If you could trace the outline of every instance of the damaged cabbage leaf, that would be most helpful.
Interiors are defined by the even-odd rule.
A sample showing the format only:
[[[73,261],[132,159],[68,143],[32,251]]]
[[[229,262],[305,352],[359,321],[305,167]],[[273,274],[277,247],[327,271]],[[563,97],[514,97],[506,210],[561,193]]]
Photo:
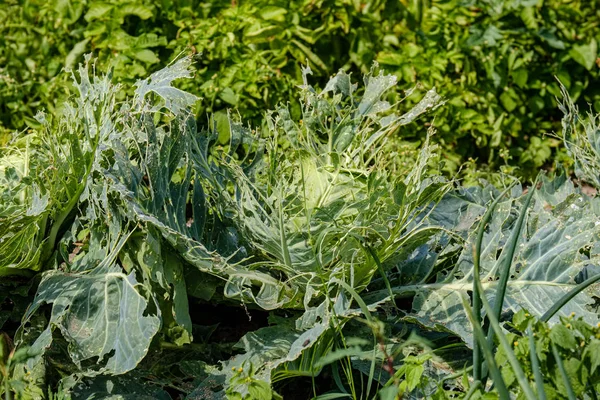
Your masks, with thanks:
[[[185,343],[191,341],[191,322],[187,308],[187,297],[181,262],[160,251],[160,242],[156,240],[153,248],[144,247],[141,255],[136,252],[137,237],[144,234],[144,229],[115,189],[110,173],[111,168],[119,170],[119,177],[130,183],[142,178],[142,173],[117,162],[120,153],[145,145],[136,136],[139,119],[151,112],[162,117],[167,123],[174,115],[157,114],[161,108],[149,112],[147,101],[118,103],[116,97],[120,87],[112,84],[109,75],[100,78],[90,74],[90,57],[73,78],[80,95],[65,107],[65,113],[45,123],[36,151],[53,163],[48,175],[38,177],[47,187],[60,187],[60,191],[50,191],[52,203],[45,202],[41,195],[30,195],[31,201],[26,214],[33,216],[48,208],[50,227],[36,227],[44,239],[40,257],[55,268],[43,274],[35,299],[24,318],[18,343],[31,345],[31,353],[37,356],[29,362],[30,369],[39,362],[53,342],[54,331],[59,331],[69,344],[68,357],[83,374],[120,374],[133,370],[146,354],[161,325],[168,330],[166,334],[176,342]],[[37,338],[24,337],[23,330],[44,304],[51,304],[49,324]],[[181,73],[181,69],[189,66],[189,60],[180,64],[174,73],[168,68],[162,73],[162,88],[176,78],[190,76]],[[161,91],[161,96],[176,102],[181,97],[179,92]],[[22,181],[27,182],[28,174],[22,174]],[[166,319],[162,319],[161,310],[166,311]],[[147,238],[155,238],[148,231]],[[178,109],[184,115],[186,110]]]
[[[48,158],[62,171],[47,182],[66,182],[59,197],[46,203],[43,191],[31,196],[30,213],[47,213],[50,224],[43,231],[48,237],[41,247],[41,257],[52,270],[43,273],[36,298],[24,318],[19,345],[32,345],[30,368],[44,364],[50,354],[62,354],[79,377],[128,373],[146,356],[153,340],[180,347],[194,342],[189,295],[208,300],[215,298],[265,310],[288,308],[297,318],[296,325],[281,323],[246,334],[240,344],[243,353],[230,360],[219,373],[213,372],[197,390],[205,393],[216,379],[220,391],[251,394],[270,386],[273,374],[281,370],[314,375],[311,358],[324,356],[332,349],[331,337],[350,319],[366,310],[352,310],[341,286],[360,293],[371,285],[393,295],[392,277],[399,264],[431,243],[447,244],[452,233],[435,219],[435,204],[449,191],[451,184],[428,170],[436,149],[426,141],[418,160],[408,176],[392,177],[386,169],[395,156],[385,153],[385,144],[403,124],[435,106],[441,99],[431,90],[412,113],[399,117],[382,96],[396,83],[394,78],[383,73],[367,75],[364,95],[357,94],[349,76],[341,71],[324,92],[316,92],[306,81],[301,92],[303,119],[295,122],[285,106],[270,114],[262,135],[229,118],[230,143],[219,145],[217,128],[199,129],[188,109],[195,97],[170,86],[174,79],[190,77],[190,59],[181,60],[139,83],[134,97],[121,99],[109,76],[99,78],[90,73],[90,58],[79,68],[75,85],[80,95],[40,132]],[[49,308],[49,322],[38,336],[24,333],[28,325]],[[231,368],[253,364],[251,383],[245,384]],[[212,279],[190,288],[188,277]]]
[[[28,274],[28,270],[40,270],[41,249],[45,241],[44,233],[50,207],[50,200],[48,191],[37,182],[28,179],[32,168],[35,174],[37,167],[31,165],[31,157],[37,156],[27,144],[24,148],[6,148],[0,149],[0,233],[0,276]]]
[[[597,200],[587,198],[573,187],[572,183],[563,177],[558,177],[553,180],[542,178],[543,184],[536,191],[526,217],[526,223],[520,233],[512,263],[502,309],[504,313],[513,313],[523,308],[540,317],[562,296],[578,284],[590,265],[598,264],[599,258],[596,250],[600,237]],[[397,286],[392,289],[396,296],[415,295],[411,312],[406,319],[432,328],[458,334],[470,347],[473,342],[471,327],[462,306],[461,297],[472,290],[473,254],[477,224],[473,224],[458,260],[450,270],[443,270],[434,275],[438,254],[434,252],[428,256],[434,259],[423,266],[425,272],[420,272],[420,278]],[[488,300],[493,305],[499,276],[499,267],[507,256],[506,245],[508,239],[513,233],[517,216],[523,204],[524,195],[515,197],[518,193],[513,190],[513,195],[499,202],[485,231],[482,245],[480,278]],[[550,322],[557,322],[560,315],[568,315],[572,313],[593,324],[598,323],[598,314],[593,308],[597,294],[597,285],[588,288],[568,302]],[[456,198],[448,200],[455,203],[452,207],[468,211],[461,217],[454,222],[464,223],[465,219],[475,221],[468,210],[477,208],[469,197],[464,197],[463,207],[456,206]],[[376,292],[365,297],[367,302],[376,302],[379,298]],[[422,253],[410,255],[416,264],[423,257]],[[482,215],[486,207],[480,201],[481,209],[474,214]],[[446,207],[443,200],[439,209]],[[435,282],[427,281],[435,276]]]
[[[599,122],[600,114],[596,114],[589,112],[585,115],[581,115],[577,107],[574,103],[565,87],[560,83],[562,99],[556,98],[560,109],[563,113],[562,124],[562,130],[559,134],[570,156],[575,162],[575,173],[578,178],[584,182],[593,186],[598,190],[600,187],[600,176],[598,172],[600,169],[600,131]]]
[[[118,254],[128,239],[128,235],[119,235],[109,238],[109,243],[102,245],[103,240],[91,240],[88,252],[74,262],[69,272],[57,270],[49,271],[43,275],[33,303],[24,317],[24,325],[43,304],[52,304],[52,309],[49,324],[31,346],[30,353],[39,355],[28,362],[31,369],[52,343],[54,329],[58,329],[69,344],[69,357],[80,369],[87,360],[87,374],[100,373],[121,374],[134,369],[148,351],[152,339],[160,327],[160,314],[155,311],[154,299],[149,299],[140,292],[140,285],[136,280],[134,272],[126,274],[116,261]],[[88,363],[94,359],[97,366]],[[92,236],[104,233],[94,232]]]
[[[282,273],[286,278],[285,283],[302,296],[310,291],[316,295],[323,292],[317,288],[335,278],[352,281],[352,286],[360,290],[366,287],[377,270],[391,259],[401,258],[439,233],[439,228],[428,224],[429,205],[436,203],[449,188],[448,183],[438,177],[428,178],[427,164],[436,148],[426,141],[417,164],[409,176],[395,180],[384,172],[388,160],[382,144],[402,123],[401,119],[383,124],[381,119],[389,117],[386,109],[376,107],[383,94],[395,84],[395,79],[382,73],[365,77],[367,86],[362,97],[356,95],[348,75],[340,71],[320,94],[307,84],[306,69],[303,90],[303,119],[299,122],[292,120],[288,108],[281,107],[269,116],[265,135],[246,142],[249,150],[243,163],[224,156],[222,162],[234,186],[235,196],[228,196],[228,191],[221,191],[233,214],[233,220],[254,253],[263,254],[251,265]],[[241,124],[230,120],[231,131],[240,135],[241,141],[250,134]],[[282,145],[288,148],[283,154]]]

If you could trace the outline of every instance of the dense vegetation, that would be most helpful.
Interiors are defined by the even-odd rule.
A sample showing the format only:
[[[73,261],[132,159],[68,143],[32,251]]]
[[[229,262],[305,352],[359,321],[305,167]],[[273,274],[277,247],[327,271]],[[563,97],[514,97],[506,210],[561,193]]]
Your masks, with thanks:
[[[435,86],[448,103],[436,115],[437,141],[444,146],[445,169],[451,173],[472,157],[478,165],[505,166],[506,171],[532,179],[539,166],[553,166],[553,154],[559,150],[560,142],[544,134],[560,131],[560,117],[555,98],[560,95],[558,78],[582,106],[592,105],[596,112],[600,112],[600,89],[592,83],[598,78],[597,48],[600,37],[598,0],[469,0],[362,1],[352,0],[237,1],[223,0],[205,3],[188,0],[167,1],[127,0],[91,1],[83,0],[45,1],[5,0],[0,8],[4,44],[0,46],[0,126],[5,130],[22,129],[26,126],[39,126],[33,117],[39,108],[54,112],[74,90],[62,69],[76,67],[84,53],[94,51],[101,69],[113,64],[115,79],[130,84],[161,67],[161,60],[170,60],[183,51],[198,53],[198,73],[181,87],[202,97],[195,105],[195,114],[204,119],[213,111],[216,119],[224,121],[226,108],[235,108],[244,120],[260,126],[264,112],[282,102],[290,102],[293,117],[301,116],[294,89],[301,77],[300,63],[308,61],[321,88],[341,67],[359,80],[375,60],[398,78],[403,90],[420,83],[423,87],[400,106],[407,112],[423,93]],[[404,130],[399,140],[424,140],[426,130],[421,122]]]
[[[469,1],[359,2],[350,0],[291,2],[152,2],[116,1],[7,2],[0,5],[6,40],[1,44],[0,117],[6,133],[0,152],[0,391],[6,398],[41,399],[294,399],[596,399],[600,390],[600,199],[595,198],[600,166],[596,50],[597,32],[595,1]],[[588,116],[579,112],[578,102],[592,107]],[[450,178],[462,165],[464,181]],[[476,177],[494,176],[493,184]]]

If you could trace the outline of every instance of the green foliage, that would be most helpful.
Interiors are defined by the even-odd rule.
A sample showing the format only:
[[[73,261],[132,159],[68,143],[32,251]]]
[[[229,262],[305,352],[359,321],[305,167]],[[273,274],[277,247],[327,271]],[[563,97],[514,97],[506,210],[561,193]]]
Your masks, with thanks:
[[[40,107],[53,112],[74,89],[59,73],[61,69],[76,66],[85,52],[94,51],[102,68],[113,65],[115,79],[129,84],[158,68],[158,60],[170,59],[190,49],[198,55],[199,74],[181,87],[201,97],[194,112],[203,119],[210,113],[224,125],[228,108],[237,109],[244,120],[259,125],[265,109],[274,109],[279,102],[288,103],[295,119],[302,113],[293,91],[302,74],[299,64],[308,60],[323,88],[329,76],[341,68],[356,75],[367,72],[374,58],[406,85],[422,84],[425,90],[435,86],[449,104],[436,115],[437,141],[443,145],[447,171],[454,172],[471,157],[481,164],[489,164],[526,177],[533,177],[537,168],[550,164],[560,142],[543,134],[560,130],[555,99],[560,93],[557,77],[581,104],[589,103],[600,112],[600,94],[592,82],[598,78],[597,49],[600,32],[596,19],[597,1],[525,0],[494,2],[481,0],[379,1],[365,3],[352,0],[298,1],[222,1],[203,3],[187,0],[156,2],[141,0],[86,1],[74,0],[17,2],[9,0],[0,11],[4,41],[0,49],[1,124],[6,131],[39,125],[33,117]],[[422,125],[414,124],[402,133],[403,141],[424,139]],[[421,98],[416,91],[400,108],[406,112]],[[226,142],[227,132],[222,132],[222,141]]]
[[[479,161],[496,165],[507,163],[523,168],[516,173],[531,177],[539,167],[550,161],[551,152],[558,144],[555,140],[543,137],[543,132],[559,131],[555,97],[561,93],[556,78],[566,85],[578,101],[592,103],[599,108],[598,91],[592,83],[598,76],[598,68],[595,62],[597,55],[598,26],[595,17],[596,2],[575,1],[564,4],[560,1],[514,1],[504,2],[478,1],[463,2],[449,1],[413,2],[421,6],[408,7],[406,17],[389,23],[389,30],[383,38],[388,45],[378,49],[377,60],[405,82],[419,81],[427,86],[436,85],[449,103],[435,119],[444,144],[461,157],[448,153],[450,163],[459,163],[467,157],[478,157]],[[475,152],[471,149],[473,143],[480,150]]]
[[[2,160],[7,197],[1,210],[7,228],[0,238],[8,258],[0,268],[4,276],[44,268],[35,299],[26,312],[16,337],[20,346],[32,345],[27,370],[44,367],[49,355],[56,352],[66,376],[78,372],[75,378],[127,374],[140,364],[157,337],[181,347],[194,339],[187,290],[194,282],[183,279],[190,271],[219,278],[195,294],[209,300],[218,291],[226,298],[268,310],[285,308],[302,310],[294,326],[282,323],[247,334],[242,341],[245,352],[226,363],[221,371],[210,376],[225,378],[219,393],[228,390],[250,396],[268,389],[272,370],[299,357],[315,345],[324,356],[332,346],[319,344],[337,326],[340,330],[353,314],[343,288],[363,290],[377,272],[386,275],[381,265],[403,257],[441,232],[429,222],[429,206],[440,200],[450,186],[442,178],[425,175],[433,147],[424,146],[418,166],[407,176],[396,180],[386,173],[386,165],[393,165],[382,150],[390,135],[439,103],[439,96],[431,90],[411,112],[400,115],[382,96],[396,84],[395,77],[374,72],[365,77],[365,95],[358,96],[348,74],[338,73],[320,93],[307,84],[307,68],[302,89],[302,123],[293,120],[284,106],[270,116],[265,134],[255,134],[230,119],[231,140],[225,148],[216,145],[217,131],[198,131],[189,111],[197,97],[170,86],[175,79],[190,78],[191,59],[184,58],[136,83],[132,96],[118,102],[120,87],[113,84],[109,76],[95,77],[88,57],[74,76],[74,86],[80,94],[55,116],[37,115],[42,128],[34,135],[24,135],[25,151],[8,149]],[[239,380],[229,367],[239,368],[247,364],[255,378]],[[44,305],[51,306],[46,321],[36,324],[44,315]],[[40,222],[17,224],[28,216]],[[14,241],[30,231],[36,233]]]
[[[10,329],[23,359],[9,371],[11,386],[5,393],[59,393],[76,398],[99,396],[170,398],[167,389],[192,398],[281,398],[292,382],[313,382],[303,393],[316,398],[491,398],[488,374],[499,396],[533,398],[532,382],[558,395],[593,393],[599,363],[594,357],[597,318],[597,282],[600,235],[598,199],[588,197],[564,176],[544,177],[527,191],[513,185],[503,193],[491,185],[463,188],[439,175],[439,148],[427,138],[406,175],[394,152],[397,136],[420,116],[440,106],[441,96],[432,88],[407,112],[402,101],[391,102],[398,79],[373,67],[364,77],[361,89],[341,70],[319,90],[309,84],[311,68],[303,67],[296,115],[291,102],[268,112],[261,127],[251,129],[231,114],[200,128],[191,111],[199,98],[172,85],[175,80],[192,81],[192,59],[185,56],[128,88],[114,83],[110,74],[98,77],[90,55],[72,76],[75,95],[55,114],[36,114],[38,128],[18,136],[0,153],[0,224],[0,276],[35,275],[36,295],[19,315],[21,325],[13,332],[15,316],[4,304],[26,291],[10,290],[0,305],[1,328]],[[266,321],[253,326],[241,326],[234,338],[222,339],[220,329],[194,310],[209,304],[265,315]],[[466,362],[476,346],[484,352],[487,369],[473,366],[475,382],[469,382]],[[521,354],[511,346],[519,337],[537,351]],[[548,322],[522,321],[523,309]],[[536,362],[550,374],[547,382],[536,373]],[[564,323],[572,312],[580,319]],[[547,340],[536,344],[533,333]],[[571,377],[582,372],[588,380]],[[506,323],[514,312],[513,328]],[[578,359],[571,350],[579,345]],[[106,5],[106,13],[118,12]]]
[[[598,367],[599,363],[597,350],[599,343],[600,332],[599,327],[590,325],[574,314],[568,317],[562,317],[560,324],[555,325],[551,328],[544,323],[537,321],[526,311],[520,310],[513,318],[511,326],[515,329],[515,333],[508,333],[507,338],[529,381],[533,383],[533,370],[530,360],[532,348],[525,331],[531,326],[535,345],[535,355],[539,360],[540,373],[544,377],[543,386],[547,399],[567,398],[567,387],[571,386],[576,398],[584,398],[584,392],[589,396],[600,391],[600,377]],[[517,389],[515,374],[511,367],[502,369],[502,375],[508,386]],[[565,368],[569,383],[566,384],[559,370],[559,362],[556,355],[560,357],[562,363]],[[506,352],[500,349],[496,356],[497,361],[500,365],[506,362]],[[558,349],[558,353],[553,353],[553,345]]]
[[[586,115],[581,115],[578,108],[574,103],[567,89],[563,86],[561,89],[562,100],[560,106],[563,116],[562,122],[563,130],[560,136],[570,156],[575,161],[575,175],[584,182],[591,185],[596,188],[600,188],[600,179],[597,172],[600,165],[600,148],[598,123],[599,113],[588,112]]]
[[[39,370],[25,375],[21,373],[23,365],[34,355],[31,349],[25,346],[18,349],[15,348],[9,336],[5,332],[0,332],[0,394],[7,400],[12,399],[12,393],[17,394],[18,398],[24,398],[43,395],[37,390],[31,390],[31,383],[36,381],[39,377]]]

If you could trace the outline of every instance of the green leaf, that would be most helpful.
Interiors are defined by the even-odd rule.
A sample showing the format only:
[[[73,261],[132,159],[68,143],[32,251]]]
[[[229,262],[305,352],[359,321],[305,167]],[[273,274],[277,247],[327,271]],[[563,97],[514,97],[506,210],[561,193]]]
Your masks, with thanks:
[[[238,97],[235,93],[231,88],[225,88],[224,90],[219,93],[219,96],[222,100],[231,105],[234,106],[238,103]]]
[[[398,389],[396,386],[392,385],[381,389],[378,393],[380,400],[395,400],[399,394]]]
[[[42,304],[52,304],[52,312],[49,326],[32,345],[31,351],[41,354],[52,344],[52,330],[59,328],[66,340],[70,343],[69,354],[73,362],[81,368],[81,362],[97,357],[100,362],[100,372],[115,374],[121,374],[134,369],[148,351],[150,343],[160,326],[160,318],[156,315],[145,315],[149,303],[136,289],[137,283],[133,275],[124,275],[118,269],[109,266],[105,269],[96,270],[93,274],[67,274],[56,271],[45,274],[40,284],[36,298],[25,317],[26,322]]]
[[[133,55],[137,60],[148,63],[155,64],[153,63],[157,63],[160,61],[159,59],[154,52],[148,49],[143,49],[134,52]]]
[[[260,13],[261,18],[268,20],[274,20],[280,22],[285,21],[285,15],[289,12],[285,8],[274,6],[267,6],[261,8]]]
[[[380,52],[377,56],[377,61],[384,65],[399,66],[403,65],[406,61],[402,54],[394,52]]]
[[[136,82],[136,93],[138,104],[141,105],[145,98],[150,92],[154,92],[163,99],[165,107],[175,114],[178,114],[180,110],[190,107],[199,99],[196,96],[171,86],[172,81],[182,78],[191,78],[191,73],[190,69],[191,63],[191,59],[188,57],[176,61],[173,65],[154,73],[148,78],[144,80]]]
[[[412,392],[420,383],[423,375],[424,369],[424,365],[411,365],[406,368],[405,377],[406,387],[408,392]]]
[[[541,28],[538,34],[544,40],[552,47],[560,50],[564,50],[566,47],[565,43],[562,40],[558,39],[553,30],[552,30],[545,28]]]
[[[248,391],[252,399],[259,399],[272,400],[272,391],[270,386],[267,382],[259,381],[252,381],[248,386]]]
[[[144,400],[170,400],[171,398],[167,392],[154,385],[148,384],[143,378],[134,374],[128,374],[120,376],[101,376],[85,379],[79,382],[72,388],[68,392],[73,400],[96,398],[94,399],[108,399],[131,400],[139,399]]]
[[[512,75],[514,83],[521,88],[525,88],[528,80],[528,73],[527,69],[523,68],[520,68],[512,72]]]
[[[86,51],[87,45],[90,39],[89,38],[81,41],[76,44],[71,50],[67,56],[65,60],[65,68],[70,69],[74,67],[77,60]]]
[[[101,2],[93,2],[85,15],[85,20],[89,22],[104,17],[108,13],[113,10],[114,6],[113,4]]]
[[[596,338],[590,341],[584,352],[584,357],[588,358],[591,365],[590,374],[594,374],[596,370],[600,365],[600,341]]]
[[[280,30],[280,27],[276,25],[264,25],[258,22],[256,22],[244,29],[244,37],[249,41],[257,41],[259,42],[270,36],[277,34]]]
[[[505,109],[509,112],[512,112],[518,105],[518,103],[514,98],[516,95],[512,89],[508,90],[510,91],[504,91],[500,96],[500,100]]]
[[[574,45],[569,52],[569,55],[578,63],[583,66],[590,71],[595,64],[597,56],[597,43],[595,39],[592,39],[589,43],[580,45]]]
[[[371,113],[375,113],[379,111],[377,104],[381,104],[380,99],[383,94],[391,88],[396,85],[397,81],[396,77],[392,75],[385,75],[381,73],[377,75],[371,74],[366,81],[366,85],[365,92],[358,106],[358,113],[361,115],[368,115]]]
[[[138,17],[143,20],[150,19],[153,15],[153,8],[137,3],[135,4],[125,4],[121,5],[118,9],[119,15],[122,17],[128,15],[134,15]]]
[[[551,340],[557,345],[565,349],[572,349],[577,346],[577,342],[573,332],[562,324],[557,324],[551,329],[550,336]]]
[[[327,71],[327,67],[325,63],[321,59],[321,58],[308,47],[296,39],[292,39],[291,42],[293,44],[301,50],[305,54],[309,61],[316,65],[319,69],[323,71]]]

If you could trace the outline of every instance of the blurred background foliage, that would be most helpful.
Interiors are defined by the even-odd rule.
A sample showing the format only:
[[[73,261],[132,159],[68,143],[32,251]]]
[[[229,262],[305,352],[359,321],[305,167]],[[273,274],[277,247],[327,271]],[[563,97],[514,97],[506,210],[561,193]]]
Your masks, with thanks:
[[[39,108],[54,112],[73,91],[62,69],[77,66],[85,53],[92,52],[99,57],[99,69],[113,68],[115,78],[128,83],[158,69],[181,53],[196,53],[196,78],[181,86],[202,97],[195,111],[200,120],[224,124],[227,108],[239,113],[243,121],[260,126],[264,110],[281,102],[293,102],[296,86],[301,83],[301,63],[309,62],[315,82],[322,84],[340,68],[358,75],[367,72],[375,59],[386,71],[395,74],[403,88],[420,87],[398,107],[408,109],[433,85],[448,103],[437,110],[433,123],[438,131],[435,139],[442,145],[446,171],[453,174],[466,162],[465,172],[498,169],[528,178],[540,167],[549,167],[564,157],[556,151],[560,142],[547,133],[559,132],[561,115],[556,102],[560,80],[578,104],[600,112],[600,98],[598,44],[600,37],[598,0],[255,0],[251,1],[137,0],[1,0],[0,11],[0,142],[8,140],[10,132],[36,125],[33,115]],[[423,120],[402,130],[391,144],[400,156],[410,157],[416,144],[427,132]],[[404,98],[404,92],[389,96],[396,101]],[[291,109],[299,114],[298,105],[291,103]]]

